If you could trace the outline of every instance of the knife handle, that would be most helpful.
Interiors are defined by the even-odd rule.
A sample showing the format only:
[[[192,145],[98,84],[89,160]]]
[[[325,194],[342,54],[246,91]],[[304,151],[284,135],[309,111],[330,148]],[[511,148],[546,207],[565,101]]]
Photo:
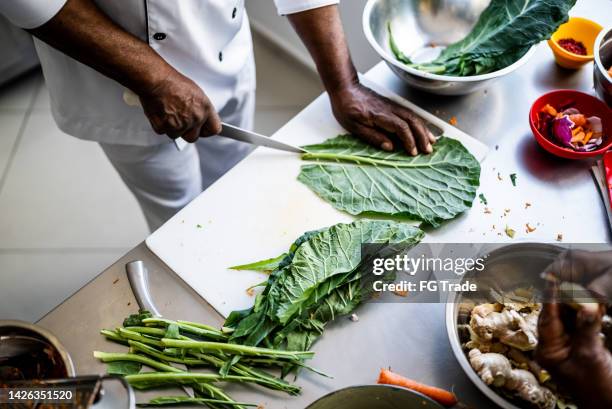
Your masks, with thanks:
[[[145,310],[157,317],[161,317],[161,315],[154,304],[149,291],[148,278],[148,271],[142,261],[138,260],[137,261],[133,261],[126,264],[126,269],[128,280],[137,302],[141,310]]]

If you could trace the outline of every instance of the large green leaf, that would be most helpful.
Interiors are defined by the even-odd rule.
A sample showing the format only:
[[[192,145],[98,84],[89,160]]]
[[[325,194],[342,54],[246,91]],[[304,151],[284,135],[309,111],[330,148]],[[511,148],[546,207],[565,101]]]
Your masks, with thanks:
[[[364,259],[380,254],[386,254],[385,250],[394,247],[387,244],[396,244],[403,249],[419,242],[424,235],[423,231],[411,225],[395,221],[362,219],[349,224],[338,224],[324,230],[308,233],[296,241],[284,261],[270,276],[266,289],[258,296],[255,306],[249,310],[232,313],[224,325],[233,329],[231,341],[249,345],[264,344],[278,348],[287,347],[306,349],[320,336],[326,323],[339,315],[347,314],[371,295],[367,280],[362,279],[367,272],[363,263]],[[383,248],[370,254],[362,254],[362,245],[366,243],[378,243]]]
[[[427,64],[415,66],[426,71],[442,72],[447,75],[466,76],[488,73],[507,67],[519,59],[534,45],[551,36],[561,24],[567,21],[569,11],[575,4],[577,0],[492,0],[488,7],[484,10],[472,31],[462,40],[447,47],[438,58]],[[392,35],[390,41],[391,47],[398,60],[410,64],[409,60],[394,44]]]
[[[362,244],[367,243],[418,243],[421,239],[423,234],[421,230],[407,224],[388,221],[359,220],[350,224],[338,224],[316,235],[297,249],[293,258],[290,271],[283,283],[283,288],[277,288],[277,301],[274,315],[282,324],[286,324],[295,314],[299,312],[303,304],[318,287],[327,280],[334,276],[351,272],[355,270],[362,260]]]
[[[439,226],[442,221],[451,219],[471,207],[479,184],[480,164],[458,141],[443,137],[436,143],[432,154],[413,157],[399,151],[389,153],[374,148],[349,135],[342,135],[322,143],[303,147],[309,152],[302,157],[306,160],[314,160],[319,163],[303,165],[298,179],[336,208],[354,215],[382,215],[423,221],[435,227]]]

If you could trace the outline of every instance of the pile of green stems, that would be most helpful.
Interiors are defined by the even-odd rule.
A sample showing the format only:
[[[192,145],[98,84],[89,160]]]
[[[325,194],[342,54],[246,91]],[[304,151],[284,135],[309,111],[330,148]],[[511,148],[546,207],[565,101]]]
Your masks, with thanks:
[[[312,358],[314,353],[306,351],[289,351],[269,349],[228,343],[229,336],[227,332],[204,324],[184,321],[174,321],[161,318],[147,318],[142,320],[142,326],[131,326],[118,328],[114,330],[102,330],[101,334],[110,340],[129,346],[129,352],[121,353],[94,352],[95,357],[106,363],[115,362],[134,362],[147,367],[153,370],[126,375],[125,378],[133,388],[141,390],[180,385],[193,388],[195,396],[167,396],[156,398],[143,405],[150,406],[157,406],[179,404],[197,404],[206,405],[212,409],[243,408],[257,405],[238,402],[225,393],[216,383],[223,382],[251,383],[293,395],[300,394],[300,388],[260,368],[265,367],[276,367],[281,368],[287,365],[306,367],[303,360]],[[200,367],[213,368],[214,372],[193,372],[188,369]],[[168,338],[168,326],[179,329],[178,336]]]

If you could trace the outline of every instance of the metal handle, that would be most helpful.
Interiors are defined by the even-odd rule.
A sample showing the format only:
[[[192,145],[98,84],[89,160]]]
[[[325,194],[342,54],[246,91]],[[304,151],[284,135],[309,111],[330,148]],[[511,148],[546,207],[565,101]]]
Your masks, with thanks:
[[[157,317],[161,317],[161,315],[153,303],[149,290],[148,279],[148,271],[142,261],[138,260],[137,261],[133,261],[126,264],[126,269],[128,280],[140,309],[149,311],[152,314]]]

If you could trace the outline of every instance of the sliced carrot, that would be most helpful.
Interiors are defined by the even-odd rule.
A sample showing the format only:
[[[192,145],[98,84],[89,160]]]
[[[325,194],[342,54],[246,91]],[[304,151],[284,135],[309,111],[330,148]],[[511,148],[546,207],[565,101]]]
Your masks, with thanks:
[[[582,114],[572,114],[574,115],[569,115],[569,119],[577,126],[582,126],[586,125],[587,121],[586,117]]]
[[[588,132],[582,142],[582,143],[586,145],[592,137],[593,136],[593,132],[591,131],[589,132]]]
[[[572,143],[581,142],[584,140],[585,134],[584,132],[579,132],[579,133],[572,137],[571,141]]]
[[[546,104],[541,110],[541,112],[543,112],[547,113],[552,116],[556,117],[557,115],[557,111],[555,108],[548,104]]]
[[[577,127],[573,129],[572,130],[572,135],[574,136],[578,134],[578,133],[583,131],[582,127]]]
[[[379,375],[378,384],[384,384],[398,386],[406,388],[423,394],[443,405],[449,407],[453,406],[458,403],[458,401],[454,393],[447,391],[443,389],[426,385],[407,378],[383,368]]]

